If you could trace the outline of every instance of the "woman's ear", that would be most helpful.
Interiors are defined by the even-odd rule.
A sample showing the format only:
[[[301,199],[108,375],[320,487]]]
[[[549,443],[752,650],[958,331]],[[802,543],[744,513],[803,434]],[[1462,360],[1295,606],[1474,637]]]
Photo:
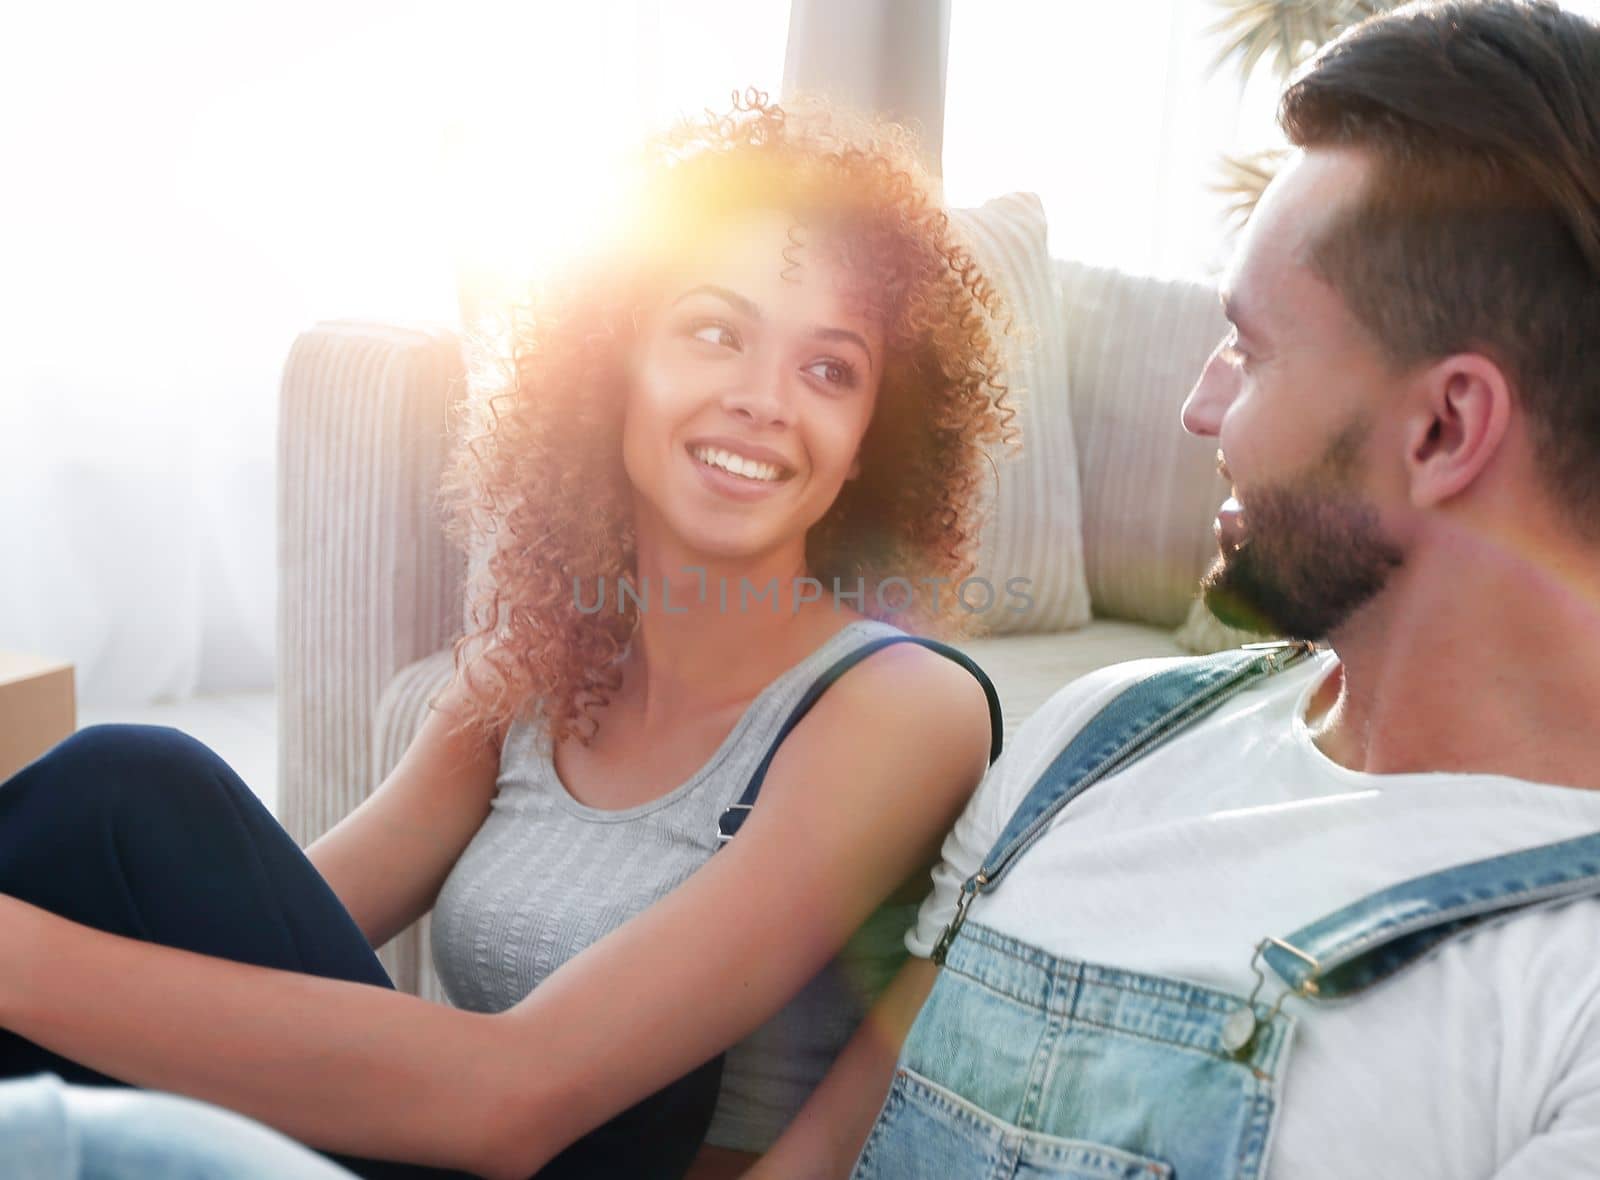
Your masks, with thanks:
[[[1492,359],[1477,353],[1455,354],[1429,367],[1421,376],[1421,400],[1408,437],[1407,463],[1412,503],[1418,507],[1435,507],[1466,490],[1496,456],[1508,430],[1514,397],[1504,373]]]

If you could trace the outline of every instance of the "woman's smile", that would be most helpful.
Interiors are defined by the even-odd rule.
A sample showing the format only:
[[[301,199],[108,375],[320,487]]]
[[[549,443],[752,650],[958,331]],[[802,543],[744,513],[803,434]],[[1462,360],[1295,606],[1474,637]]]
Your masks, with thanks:
[[[685,451],[708,488],[718,494],[741,500],[756,500],[772,494],[795,477],[796,470],[766,448],[723,440],[697,441],[686,444]]]

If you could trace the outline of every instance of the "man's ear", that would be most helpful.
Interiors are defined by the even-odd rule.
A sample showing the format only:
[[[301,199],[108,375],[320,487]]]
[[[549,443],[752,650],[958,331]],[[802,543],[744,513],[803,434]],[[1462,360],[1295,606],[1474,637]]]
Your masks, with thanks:
[[[1510,423],[1513,395],[1504,373],[1490,358],[1473,352],[1453,355],[1429,367],[1420,375],[1420,399],[1408,437],[1407,463],[1412,503],[1418,507],[1434,507],[1466,490],[1497,455]]]

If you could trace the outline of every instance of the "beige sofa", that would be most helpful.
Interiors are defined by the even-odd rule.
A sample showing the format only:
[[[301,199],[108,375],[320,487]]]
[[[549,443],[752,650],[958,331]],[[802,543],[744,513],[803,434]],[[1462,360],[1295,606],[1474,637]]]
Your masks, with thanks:
[[[445,454],[446,405],[463,381],[458,341],[447,332],[352,322],[320,323],[295,341],[283,378],[279,447],[279,794],[281,818],[296,839],[306,845],[355,807],[391,769],[420,723],[427,699],[449,674],[449,642],[461,626],[461,571],[441,537],[431,497]],[[1009,733],[1057,688],[1088,670],[1135,657],[1181,654],[1173,633],[1189,611],[1197,578],[1215,551],[1209,524],[1225,490],[1214,466],[1214,445],[1184,436],[1177,421],[1180,401],[1224,328],[1214,291],[1201,285],[1151,280],[1056,259],[1051,308],[1033,331],[1058,332],[1066,354],[1066,388],[1030,390],[1032,399],[1068,397],[1081,489],[1082,562],[1094,619],[1079,630],[985,638],[962,645],[990,672],[1002,696]],[[400,987],[441,999],[427,955],[426,919],[382,950],[384,961]],[[1028,545],[1068,544],[1077,539],[1029,535]]]

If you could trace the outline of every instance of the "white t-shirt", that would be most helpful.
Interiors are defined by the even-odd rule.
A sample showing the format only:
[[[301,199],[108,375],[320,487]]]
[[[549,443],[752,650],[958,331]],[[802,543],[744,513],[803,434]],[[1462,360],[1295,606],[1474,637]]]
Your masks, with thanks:
[[[1183,979],[1242,995],[1250,991],[1252,949],[1266,936],[1283,936],[1373,891],[1470,860],[1600,831],[1600,793],[1488,775],[1356,773],[1329,760],[1315,745],[1303,717],[1310,696],[1337,662],[1328,654],[1256,685],[1208,718],[1070,803],[992,892],[974,901],[968,918],[1061,957]],[[1600,900],[1587,899],[1532,912],[1456,940],[1381,986],[1344,1002],[1312,1004],[1292,997],[1285,1009],[1298,1017],[1268,1175],[1293,1180],[1405,1177],[1409,1180],[1600,1178]],[[907,946],[926,958],[952,915],[960,884],[978,868],[1027,790],[1078,730],[1121,689],[1173,662],[1149,660],[1101,670],[1059,691],[1017,734],[950,834]]]

